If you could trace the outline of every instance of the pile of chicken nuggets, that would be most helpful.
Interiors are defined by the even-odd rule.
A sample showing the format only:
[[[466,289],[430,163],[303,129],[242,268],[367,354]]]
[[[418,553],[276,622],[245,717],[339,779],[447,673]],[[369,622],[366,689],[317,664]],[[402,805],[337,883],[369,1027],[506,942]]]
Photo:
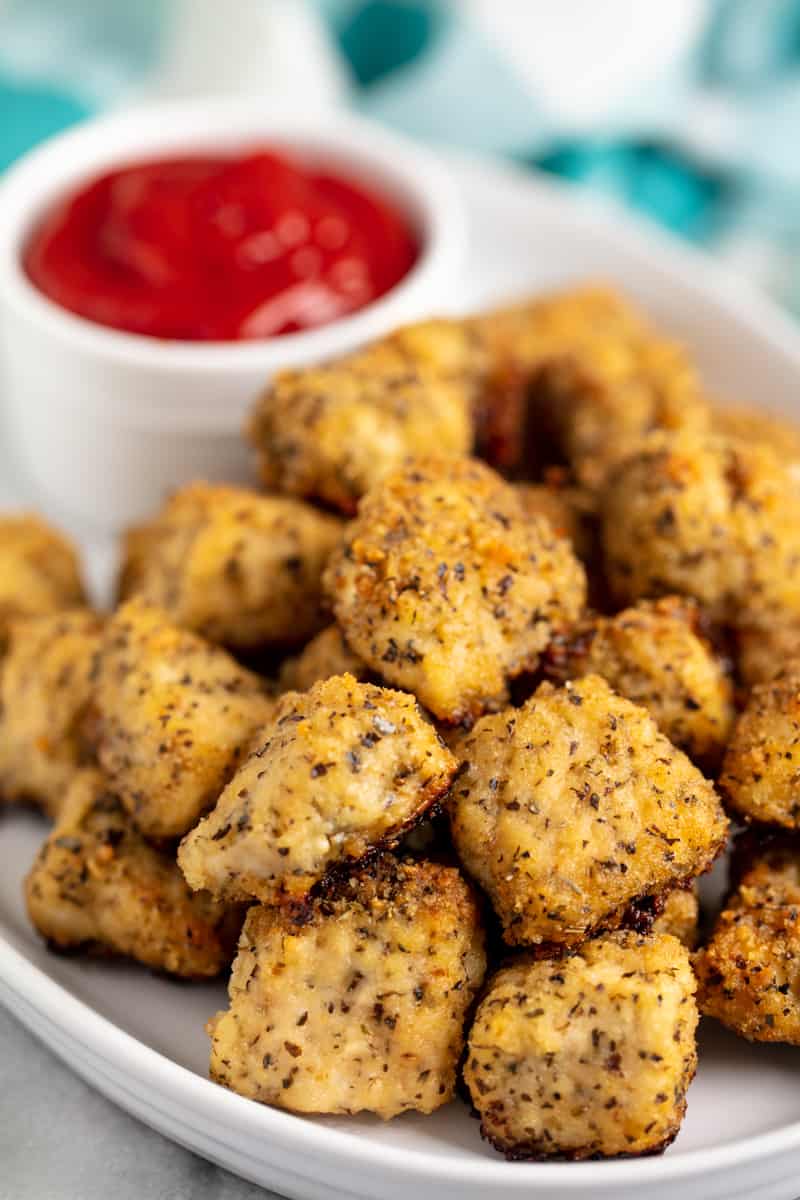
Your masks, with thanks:
[[[187,980],[229,974],[229,1008],[209,1020],[211,1078],[248,1098],[299,1113],[431,1113],[460,1094],[470,1100],[487,1141],[514,1160],[655,1154],[678,1134],[697,1061],[695,1031],[702,1012],[748,1039],[800,1044],[800,433],[777,419],[713,403],[686,353],[615,292],[588,286],[464,320],[434,320],[403,329],[341,360],[278,376],[257,400],[248,429],[265,490],[192,482],[123,540],[115,611],[92,611],[70,542],[33,515],[0,518],[0,794],[5,802],[37,805],[54,823],[24,885],[31,921],[53,949],[122,955]],[[734,839],[727,900],[701,933],[696,883]]]

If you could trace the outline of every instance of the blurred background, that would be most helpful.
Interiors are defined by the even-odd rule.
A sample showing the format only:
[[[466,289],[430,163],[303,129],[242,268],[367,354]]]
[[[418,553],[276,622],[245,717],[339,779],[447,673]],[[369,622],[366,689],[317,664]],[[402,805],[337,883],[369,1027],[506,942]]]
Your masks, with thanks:
[[[306,108],[344,104],[416,137],[473,152],[500,156],[559,175],[596,196],[599,203],[625,206],[712,250],[800,315],[800,0],[671,0],[664,4],[628,0],[313,0],[0,0],[0,169],[42,138],[94,112],[159,96],[230,92],[259,95]]]

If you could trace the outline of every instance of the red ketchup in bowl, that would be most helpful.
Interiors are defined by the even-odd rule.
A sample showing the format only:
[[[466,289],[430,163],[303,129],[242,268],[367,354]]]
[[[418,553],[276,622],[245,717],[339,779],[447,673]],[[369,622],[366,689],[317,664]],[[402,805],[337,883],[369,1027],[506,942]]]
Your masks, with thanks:
[[[322,326],[363,308],[395,286],[412,267],[420,249],[412,225],[392,201],[375,190],[320,167],[310,167],[281,154],[259,150],[236,157],[177,157],[143,162],[110,171],[65,198],[45,216],[28,241],[23,255],[25,271],[35,286],[57,304],[96,323],[142,335],[185,341],[231,341],[266,338]]]

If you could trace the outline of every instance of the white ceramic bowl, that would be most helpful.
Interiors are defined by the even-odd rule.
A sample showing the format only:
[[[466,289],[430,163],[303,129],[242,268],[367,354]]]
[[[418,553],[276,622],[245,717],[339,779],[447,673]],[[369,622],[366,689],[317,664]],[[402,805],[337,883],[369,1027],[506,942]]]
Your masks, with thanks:
[[[238,480],[248,477],[249,456],[240,432],[250,404],[273,372],[343,353],[407,320],[435,311],[458,270],[464,242],[461,203],[447,172],[431,155],[403,139],[341,112],[307,119],[258,102],[208,101],[151,106],[91,121],[50,141],[20,160],[0,184],[0,347],[4,372],[3,394],[17,458],[51,505],[108,530],[152,511],[167,490],[191,478]],[[323,161],[393,196],[421,234],[422,250],[416,265],[395,288],[363,310],[317,330],[248,343],[200,343],[163,341],[108,329],[62,309],[35,288],[21,267],[20,250],[34,223],[58,197],[106,169],[127,161],[175,152],[242,149],[258,144],[276,145],[311,161]]]
[[[464,1104],[454,1102],[431,1116],[407,1113],[388,1123],[364,1116],[304,1118],[254,1103],[208,1081],[207,1019],[226,1004],[224,982],[179,986],[132,965],[51,954],[32,928],[24,908],[22,881],[46,831],[34,815],[9,809],[0,815],[0,1000],[60,1057],[104,1094],[161,1133],[248,1179],[294,1200],[790,1200],[800,1197],[800,1047],[747,1043],[706,1018],[701,1024],[700,1062],[681,1133],[663,1157],[576,1163],[508,1163],[483,1141]],[[447,298],[447,307],[477,311],[505,298],[566,286],[588,278],[611,280],[647,309],[664,329],[685,340],[712,392],[798,417],[800,332],[790,318],[696,252],[667,237],[583,206],[563,187],[530,172],[455,159],[451,164],[466,207],[469,267]],[[63,1194],[82,1195],[86,1172],[95,1166],[101,1183],[109,1179],[108,1156],[118,1148],[99,1127],[94,1145],[76,1144],[74,1155],[63,1156],[64,1139],[52,1139],[37,1110],[33,1077],[30,1097],[0,1092],[7,1105],[29,1103],[29,1154],[51,1167]],[[111,538],[89,543],[81,543],[95,581],[109,584],[116,552]],[[12,1196],[14,1177],[2,1155],[4,1126],[0,1126],[0,1197]],[[63,1085],[64,1128],[69,1134],[75,1095]],[[11,488],[2,499],[14,505],[20,499]],[[0,444],[0,493],[6,476]]]

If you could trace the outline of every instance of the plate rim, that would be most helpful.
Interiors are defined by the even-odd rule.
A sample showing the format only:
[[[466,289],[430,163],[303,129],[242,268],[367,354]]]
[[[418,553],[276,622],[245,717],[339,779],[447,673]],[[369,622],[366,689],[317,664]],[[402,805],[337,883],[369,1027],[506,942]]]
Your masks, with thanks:
[[[6,1005],[8,996],[19,998],[91,1055],[114,1062],[115,1073],[135,1062],[134,1077],[163,1096],[180,1088],[192,1111],[219,1122],[221,1113],[210,1111],[220,1106],[231,1117],[226,1126],[244,1120],[250,1128],[237,1130],[242,1134],[274,1134],[284,1150],[308,1153],[313,1134],[319,1153],[345,1168],[356,1151],[363,1163],[383,1172],[390,1168],[400,1176],[412,1171],[421,1179],[446,1179],[448,1183],[503,1183],[529,1190],[534,1182],[541,1185],[563,1183],[568,1168],[572,1177],[602,1171],[602,1183],[669,1182],[800,1149],[800,1121],[734,1142],[673,1155],[572,1163],[554,1162],[507,1163],[502,1157],[462,1160],[462,1176],[454,1172],[450,1155],[432,1156],[418,1149],[377,1147],[362,1135],[309,1122],[305,1117],[251,1101],[197,1074],[135,1037],[80,999],[15,948],[0,933],[0,1000]],[[10,1012],[32,1029],[24,1014],[8,1006]],[[91,1041],[82,1034],[88,1022],[94,1031]],[[504,1169],[502,1181],[495,1176]],[[396,1155],[402,1162],[389,1162]]]
[[[40,968],[5,937],[0,924],[0,1002],[39,1038],[36,1015],[92,1057],[112,1062],[114,1077],[130,1072],[138,1082],[181,1106],[181,1110],[242,1138],[255,1136],[264,1147],[295,1155],[297,1163],[321,1160],[346,1171],[356,1157],[362,1168],[408,1182],[482,1185],[535,1194],[543,1188],[567,1192],[594,1182],[602,1186],[675,1183],[800,1152],[800,1120],[729,1143],[652,1157],[571,1163],[507,1163],[501,1156],[466,1158],[456,1149],[436,1155],[419,1148],[377,1146],[362,1134],[315,1123],[297,1115],[250,1101],[191,1071],[121,1028]],[[621,242],[652,268],[695,289],[752,330],[800,369],[800,328],[767,297],[704,252],[684,243],[640,216],[594,205],[575,189],[534,170],[466,154],[440,151],[450,164],[460,188],[476,172],[536,198],[539,207],[568,209],[570,221],[606,240]],[[54,1043],[42,1038],[59,1057],[66,1057]]]

